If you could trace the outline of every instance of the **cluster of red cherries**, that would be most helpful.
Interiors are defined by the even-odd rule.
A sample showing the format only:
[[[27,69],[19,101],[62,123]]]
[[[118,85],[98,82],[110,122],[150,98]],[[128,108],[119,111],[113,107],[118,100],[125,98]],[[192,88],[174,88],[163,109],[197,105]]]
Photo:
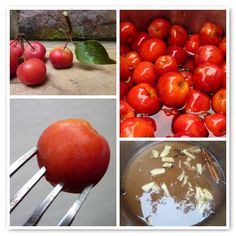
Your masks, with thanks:
[[[146,32],[138,32],[136,25],[132,22],[126,21],[120,23],[120,137],[193,137],[222,136],[226,136],[226,39],[223,28],[218,24],[211,22],[204,22],[198,34],[192,34],[183,26],[176,24],[172,24],[166,19],[162,18],[158,18],[150,23]]]
[[[45,63],[46,47],[40,42],[30,42],[19,37],[16,39],[10,41],[10,77],[13,78],[16,74],[20,81],[24,84],[28,86],[41,85],[46,81],[46,77],[47,71]],[[63,69],[68,68],[72,66],[73,58],[73,54],[69,48],[65,46],[60,46],[53,48],[49,55],[49,59],[53,66],[57,69]],[[27,42],[27,46],[25,45]]]

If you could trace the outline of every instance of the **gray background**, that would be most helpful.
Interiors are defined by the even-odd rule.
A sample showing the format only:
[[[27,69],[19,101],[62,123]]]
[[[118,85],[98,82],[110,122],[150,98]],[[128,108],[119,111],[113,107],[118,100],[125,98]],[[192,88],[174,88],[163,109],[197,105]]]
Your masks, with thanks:
[[[106,138],[109,143],[111,151],[111,158],[108,170],[102,180],[93,188],[84,204],[77,215],[72,226],[114,226],[116,223],[116,169],[115,165],[116,159],[116,141],[115,137],[116,131],[115,120],[115,100],[111,99],[40,99],[11,99],[10,106],[10,163],[14,161],[20,156],[37,144],[38,139],[43,130],[50,124],[60,119],[73,118],[82,118],[88,120],[97,131]],[[43,177],[40,181],[10,215],[10,226],[20,226],[25,222],[36,207],[47,195],[53,188]],[[38,225],[45,226],[55,226],[66,212],[76,198],[76,194],[61,192],[43,217]],[[36,158],[34,157],[12,177],[10,181],[10,193],[11,197],[38,169]]]

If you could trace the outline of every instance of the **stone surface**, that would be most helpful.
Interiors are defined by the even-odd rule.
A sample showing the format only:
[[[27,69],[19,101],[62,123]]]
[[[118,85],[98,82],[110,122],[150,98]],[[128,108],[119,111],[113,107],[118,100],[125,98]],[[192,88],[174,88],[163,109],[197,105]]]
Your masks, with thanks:
[[[11,79],[10,86],[10,91],[11,95],[116,95],[116,64],[108,65],[83,65],[79,63],[74,54],[74,59],[72,68],[66,69],[55,69],[48,60],[48,56],[51,49],[58,45],[62,45],[62,42],[54,42],[43,42],[47,49],[46,59],[47,75],[47,80],[43,85],[30,87],[25,85],[20,82],[18,78]],[[111,42],[102,42],[103,45],[112,59],[116,59],[116,47],[115,43]],[[69,47],[74,53],[74,45],[69,43]]]
[[[68,30],[66,22],[64,17],[62,14],[63,10],[18,10],[18,14],[17,23],[19,31],[25,34],[28,39],[35,40],[65,40],[67,36],[66,32]],[[91,39],[108,40],[112,40],[116,38],[116,12],[112,10],[68,10],[73,28],[73,39]],[[11,20],[11,21],[15,21],[17,17],[11,17]],[[15,34],[14,33],[14,27],[11,31],[11,35]],[[12,22],[11,22],[11,26],[17,24]],[[11,16],[13,16],[13,14],[11,10]]]

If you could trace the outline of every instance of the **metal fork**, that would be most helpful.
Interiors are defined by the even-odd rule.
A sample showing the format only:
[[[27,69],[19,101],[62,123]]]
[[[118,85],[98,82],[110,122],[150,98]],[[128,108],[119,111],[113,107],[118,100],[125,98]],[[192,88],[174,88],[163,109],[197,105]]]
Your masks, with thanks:
[[[64,185],[63,183],[58,183],[54,188],[48,195],[39,205],[33,212],[26,222],[25,221],[24,226],[36,226],[46,211],[53,201],[61,191]],[[43,167],[25,183],[22,188],[16,192],[10,201],[10,214],[29,192],[46,173],[46,169],[47,168]],[[70,208],[60,221],[57,226],[70,226],[72,223],[75,217],[85,200],[93,186],[94,185],[90,185],[85,187],[83,191],[79,194],[77,198]],[[10,167],[10,177],[14,175],[24,164],[37,154],[37,147],[34,147],[24,154],[13,163]]]

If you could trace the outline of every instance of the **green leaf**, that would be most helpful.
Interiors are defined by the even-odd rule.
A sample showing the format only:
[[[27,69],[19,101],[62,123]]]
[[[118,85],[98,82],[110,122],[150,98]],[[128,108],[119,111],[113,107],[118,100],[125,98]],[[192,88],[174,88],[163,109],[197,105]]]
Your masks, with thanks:
[[[83,64],[114,64],[117,62],[116,61],[111,59],[108,54],[106,50],[103,45],[99,42],[95,40],[87,40],[85,41],[80,41],[76,43],[75,53],[76,55],[77,60],[78,60]]]

